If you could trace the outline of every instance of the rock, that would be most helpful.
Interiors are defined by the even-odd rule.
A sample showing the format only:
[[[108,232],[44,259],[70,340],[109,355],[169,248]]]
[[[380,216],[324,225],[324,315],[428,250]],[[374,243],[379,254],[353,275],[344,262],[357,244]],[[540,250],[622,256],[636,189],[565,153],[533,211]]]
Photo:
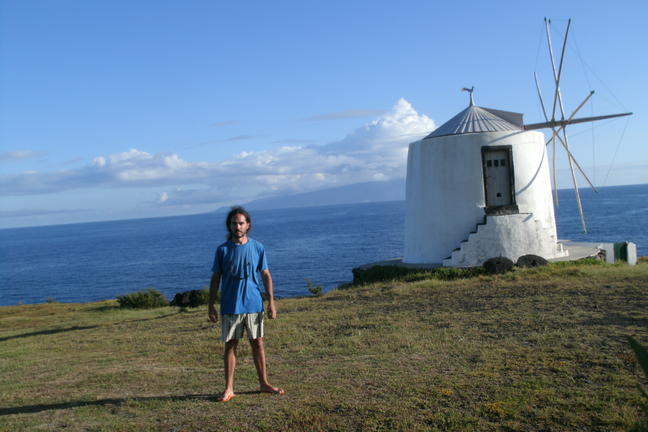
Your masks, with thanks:
[[[208,303],[208,292],[205,290],[191,290],[184,292],[176,294],[170,304],[171,306],[186,307],[196,307]]]
[[[514,265],[513,261],[508,258],[504,257],[494,257],[490,258],[483,263],[483,267],[488,274],[495,274],[504,273],[511,270]]]
[[[519,267],[537,267],[544,266],[548,264],[547,260],[540,256],[531,254],[527,254],[519,257],[516,264]]]

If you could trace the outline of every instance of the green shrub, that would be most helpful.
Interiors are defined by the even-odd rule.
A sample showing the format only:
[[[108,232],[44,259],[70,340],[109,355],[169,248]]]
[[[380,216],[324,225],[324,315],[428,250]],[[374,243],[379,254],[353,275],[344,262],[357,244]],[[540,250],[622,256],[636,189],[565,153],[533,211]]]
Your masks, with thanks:
[[[550,263],[551,266],[561,267],[574,266],[579,266],[602,265],[606,265],[605,261],[598,258],[592,257],[582,258],[577,260],[559,261]]]
[[[198,305],[206,305],[209,303],[209,299],[210,293],[209,288],[204,288],[200,290],[198,290],[197,297],[197,301]],[[218,302],[220,292],[219,290],[217,293],[217,300]]]
[[[321,295],[322,293],[322,286],[320,285],[315,286],[312,281],[313,280],[307,279],[305,279],[306,281],[308,291],[314,296],[316,297]]]
[[[352,269],[353,277],[353,285],[358,285],[376,282],[399,279],[411,274],[424,272],[425,270],[409,268],[397,266],[387,266],[389,265],[381,266],[379,265],[366,268],[356,268]]]
[[[448,280],[465,279],[474,277],[486,273],[483,267],[460,268],[448,267],[440,267],[432,270],[432,273],[435,278],[442,280]]]
[[[153,288],[119,296],[117,296],[117,300],[121,308],[147,309],[168,306],[169,302],[161,292]]]
[[[176,294],[173,299],[170,303],[171,306],[186,307],[196,307],[208,304],[209,300],[210,293],[208,288],[204,288],[200,290],[193,290],[180,293]],[[218,294],[221,292],[219,291],[216,298],[218,301]]]
[[[355,268],[352,270],[353,274],[353,285],[358,285],[376,282],[395,280],[413,281],[426,279],[452,280],[469,278],[484,274],[483,267],[463,268],[439,267],[426,269],[422,268],[403,267],[394,265],[381,265],[364,268]]]

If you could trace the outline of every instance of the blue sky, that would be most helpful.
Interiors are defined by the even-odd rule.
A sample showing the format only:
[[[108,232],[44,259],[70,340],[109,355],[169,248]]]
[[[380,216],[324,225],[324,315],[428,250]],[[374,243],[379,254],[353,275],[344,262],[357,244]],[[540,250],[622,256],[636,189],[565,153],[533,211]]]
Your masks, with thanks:
[[[527,123],[543,121],[532,77],[537,70],[546,99],[551,97],[551,78],[543,30],[543,17],[552,18],[555,49],[559,49],[567,18],[573,18],[562,88],[568,113],[593,89],[597,93],[579,114],[592,115],[633,111],[634,117],[569,128],[573,152],[597,185],[648,183],[647,110],[645,85],[648,7],[644,1],[594,2],[590,1],[483,2],[381,1],[276,1],[222,2],[208,1],[0,1],[0,227],[34,225],[195,213],[262,197],[309,191],[352,183],[404,177],[406,146],[468,106],[462,87],[474,86],[477,105],[524,113]],[[564,160],[558,174],[564,187]]]

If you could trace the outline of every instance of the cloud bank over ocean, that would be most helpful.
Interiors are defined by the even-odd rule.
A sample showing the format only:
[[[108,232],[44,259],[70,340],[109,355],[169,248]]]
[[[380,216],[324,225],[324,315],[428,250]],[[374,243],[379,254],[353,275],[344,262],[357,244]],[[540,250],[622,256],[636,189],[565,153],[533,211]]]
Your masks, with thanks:
[[[217,206],[271,196],[299,193],[362,182],[400,178],[405,175],[408,144],[424,136],[436,127],[433,119],[418,113],[405,99],[400,99],[391,109],[369,123],[353,131],[341,140],[322,145],[286,145],[263,151],[242,151],[230,159],[217,162],[189,161],[175,153],[150,153],[134,148],[121,153],[95,157],[93,161],[80,168],[47,172],[26,172],[0,176],[0,196],[21,196],[51,194],[79,189],[98,188],[151,188],[150,206],[177,206],[188,207],[204,204]]]

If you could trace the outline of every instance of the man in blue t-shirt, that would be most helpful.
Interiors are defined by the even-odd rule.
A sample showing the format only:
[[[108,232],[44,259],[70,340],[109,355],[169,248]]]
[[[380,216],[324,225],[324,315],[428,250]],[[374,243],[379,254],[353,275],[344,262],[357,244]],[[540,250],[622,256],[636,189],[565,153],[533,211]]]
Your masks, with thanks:
[[[255,366],[257,370],[261,392],[283,395],[284,389],[271,386],[268,381],[263,340],[263,299],[261,293],[261,284],[265,287],[268,297],[268,317],[273,320],[276,316],[272,280],[266,259],[264,245],[246,235],[251,227],[251,219],[249,214],[243,207],[233,207],[226,217],[226,224],[229,234],[228,240],[217,248],[212,269],[213,273],[210,284],[210,296],[208,310],[209,319],[215,323],[219,320],[215,307],[215,302],[219,286],[221,291],[220,313],[221,317],[221,338],[225,343],[224,357],[225,389],[218,401],[227,402],[235,396],[233,387],[237,344],[246,329],[251,344]]]

